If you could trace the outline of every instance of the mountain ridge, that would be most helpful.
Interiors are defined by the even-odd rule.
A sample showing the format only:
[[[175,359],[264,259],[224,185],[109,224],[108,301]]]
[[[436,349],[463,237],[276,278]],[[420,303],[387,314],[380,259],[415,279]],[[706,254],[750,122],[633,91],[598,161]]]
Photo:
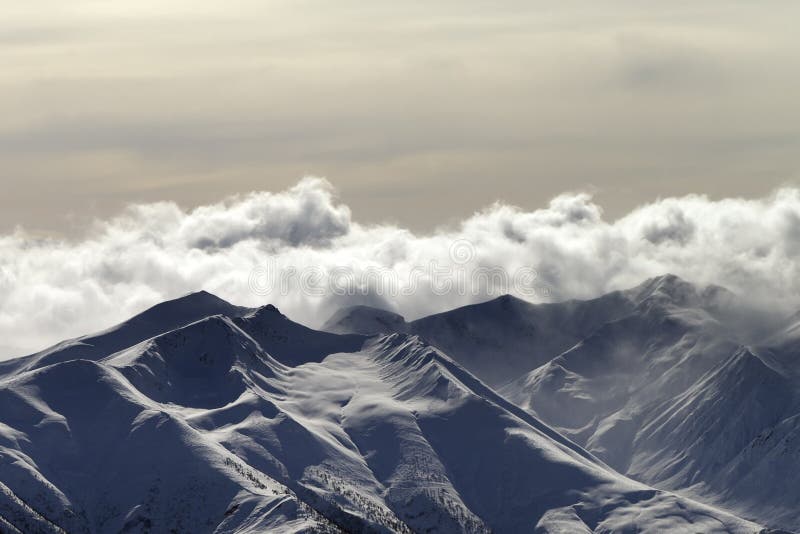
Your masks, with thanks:
[[[34,354],[0,362],[0,375],[10,372],[33,369],[63,360],[77,357],[93,359],[109,353],[118,351],[167,331],[183,326],[212,315],[224,315],[234,317],[251,311],[251,309],[234,305],[202,289],[178,298],[162,302],[151,307],[123,322],[101,331],[58,343]]]
[[[492,385],[506,398],[548,423],[616,469],[650,485],[683,492],[701,500],[740,511],[743,515],[786,528],[800,528],[796,492],[772,490],[772,480],[800,465],[792,452],[766,452],[775,468],[768,468],[749,452],[770,443],[764,436],[782,435],[788,447],[800,432],[796,391],[800,391],[800,362],[796,356],[796,321],[786,320],[787,326],[771,330],[757,317],[757,327],[749,328],[748,308],[738,296],[719,286],[698,287],[672,274],[650,278],[637,286],[589,300],[535,305],[507,296],[405,323],[405,331],[419,334]],[[703,401],[693,410],[681,412],[688,422],[649,438],[650,430],[664,413],[680,410],[692,388],[703,392]],[[726,431],[732,433],[726,448],[703,433],[693,433],[690,425],[705,426],[714,421],[727,421]],[[737,354],[750,354],[751,363],[726,378],[720,373]],[[505,383],[496,372],[475,364],[475,360],[492,363],[507,361],[505,372],[518,377]],[[737,397],[747,395],[746,388],[757,388],[757,404],[737,404]],[[666,460],[682,467],[681,476],[667,476]],[[728,470],[751,482],[740,485],[736,477],[719,474]],[[721,386],[701,385],[708,380],[730,384],[730,392]],[[733,380],[739,374],[756,381]],[[730,413],[742,412],[740,423]],[[548,342],[539,342],[542,336],[551,336]],[[732,405],[732,411],[714,407]]]
[[[99,347],[88,359],[62,354],[63,360],[39,366],[7,368],[0,379],[0,480],[8,491],[0,502],[0,518],[18,530],[47,529],[51,523],[72,532],[150,531],[237,532],[438,531],[451,532],[560,532],[564,529],[678,531],[689,527],[738,533],[757,532],[761,527],[717,509],[624,478],[539,419],[507,401],[447,355],[418,336],[405,333],[367,336],[338,335],[310,330],[267,306],[231,316],[214,314],[101,356]]]

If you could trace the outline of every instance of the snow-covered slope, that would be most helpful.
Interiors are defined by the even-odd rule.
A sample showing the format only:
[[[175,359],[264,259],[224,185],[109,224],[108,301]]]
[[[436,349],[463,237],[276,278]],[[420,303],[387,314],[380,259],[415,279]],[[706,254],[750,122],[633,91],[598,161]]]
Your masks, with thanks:
[[[630,312],[634,305],[622,292],[616,292],[594,300],[535,305],[508,295],[483,303],[467,306],[422,318],[408,323],[399,316],[383,310],[361,306],[342,310],[329,319],[323,330],[342,333],[408,332],[420,336],[455,359],[463,366],[492,386],[501,385],[545,363],[555,355],[571,347],[606,321]]]
[[[612,293],[593,300],[536,305],[505,297],[406,323],[382,321],[386,329],[398,329],[419,334],[487,382],[497,385],[510,376],[516,378],[499,389],[506,397],[553,426],[621,472],[658,487],[682,491],[706,501],[731,508],[766,523],[800,530],[800,494],[781,473],[800,471],[800,445],[795,441],[800,433],[800,314],[771,332],[765,328],[773,318],[749,314],[735,295],[715,285],[700,289],[675,276],[665,274],[629,290]],[[378,313],[362,307],[354,313],[339,313],[326,327],[344,332],[380,323],[369,319]]]
[[[679,490],[711,503],[722,505],[768,524],[800,530],[800,493],[784,475],[800,470],[800,385],[796,352],[742,346],[737,334],[725,325],[725,310],[719,308],[721,289],[700,290],[674,277],[661,277],[627,293],[638,303],[631,314],[607,323],[567,351],[500,390],[508,398],[553,425],[618,470],[656,487]]]
[[[250,469],[229,452],[189,425],[181,413],[151,400],[137,390],[114,367],[86,360],[72,360],[20,375],[4,383],[0,389],[2,417],[0,437],[0,473],[9,504],[0,509],[6,521],[24,533],[46,531],[36,524],[44,522],[67,532],[125,532],[280,531],[290,532],[329,524],[281,484]]]
[[[287,319],[271,306],[246,312],[237,308],[230,316],[217,314],[141,339],[143,331],[117,341],[112,332],[127,332],[124,326],[109,332],[101,345],[113,349],[102,355],[99,342],[89,352],[60,353],[53,363],[32,357],[7,366],[0,377],[0,530],[27,532],[450,532],[687,532],[756,532],[760,527],[724,512],[626,479],[531,415],[505,400],[441,352],[413,335],[342,336],[310,330]],[[170,326],[185,319],[176,317],[162,322]]]

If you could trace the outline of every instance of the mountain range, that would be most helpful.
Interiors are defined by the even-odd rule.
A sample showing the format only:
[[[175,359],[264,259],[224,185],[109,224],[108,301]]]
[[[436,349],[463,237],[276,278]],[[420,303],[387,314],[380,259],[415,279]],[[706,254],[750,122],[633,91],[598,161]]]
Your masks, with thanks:
[[[790,317],[774,329],[747,333],[735,312],[737,297],[719,287],[699,288],[669,275],[591,300],[534,305],[508,296],[409,322],[392,312],[365,307],[342,309],[318,331],[294,322],[273,306],[241,308],[203,291],[163,303],[103,332],[68,341],[29,356],[0,363],[0,531],[77,533],[436,532],[718,532],[748,533],[800,529],[800,492],[793,486],[800,458],[797,350],[800,346],[800,316]]]
[[[755,316],[745,300],[718,286],[699,288],[675,276],[665,274],[626,291],[613,292],[592,300],[533,304],[508,296],[412,321],[394,320],[403,332],[418,333],[496,389],[505,398],[545,422],[619,472],[643,483],[688,495],[766,524],[793,530],[800,528],[800,494],[790,473],[800,472],[800,316],[796,315],[782,322]],[[359,307],[340,311],[324,328],[338,332],[374,330],[369,316],[383,317],[386,312]]]

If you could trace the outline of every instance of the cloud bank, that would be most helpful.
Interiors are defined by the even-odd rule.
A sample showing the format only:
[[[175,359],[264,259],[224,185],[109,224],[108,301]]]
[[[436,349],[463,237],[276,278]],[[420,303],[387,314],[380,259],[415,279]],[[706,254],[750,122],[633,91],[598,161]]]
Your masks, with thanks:
[[[501,287],[531,301],[589,297],[637,284],[648,277],[670,272],[700,284],[715,283],[786,311],[800,307],[800,274],[797,261],[800,250],[800,189],[782,189],[765,198],[712,200],[699,195],[663,199],[641,206],[616,221],[605,220],[602,209],[587,193],[565,193],[551,200],[548,206],[531,212],[496,203],[456,224],[424,235],[393,225],[363,225],[354,220],[350,208],[338,201],[333,186],[322,178],[306,178],[284,192],[253,192],[187,211],[170,202],[133,205],[112,219],[96,221],[80,239],[42,239],[19,229],[0,240],[0,357],[11,357],[114,324],[162,300],[204,288],[237,304],[253,306],[271,302],[295,319],[318,326],[339,306],[360,302],[386,306],[410,318],[485,299],[494,294],[488,283],[466,291],[443,291],[431,277],[430,268],[515,273],[527,268],[526,286]],[[276,283],[253,285],[253,273],[293,274],[295,281],[315,282],[315,290],[281,290]],[[388,273],[401,283],[400,291],[388,294],[375,284],[370,272]],[[339,292],[332,280],[344,270],[358,279],[357,291]]]

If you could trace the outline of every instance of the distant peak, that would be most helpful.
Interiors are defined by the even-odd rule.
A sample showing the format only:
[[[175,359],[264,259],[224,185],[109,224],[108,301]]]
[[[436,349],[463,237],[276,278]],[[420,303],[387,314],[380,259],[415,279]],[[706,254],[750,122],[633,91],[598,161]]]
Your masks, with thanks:
[[[270,321],[281,318],[286,319],[285,315],[281,313],[277,307],[271,304],[267,304],[256,309],[244,316],[244,319],[254,320],[259,322]]]
[[[468,306],[467,307],[483,307],[488,305],[491,308],[498,308],[511,311],[513,310],[522,309],[527,306],[530,306],[530,303],[520,298],[510,294],[504,294],[493,299]]]
[[[670,273],[666,273],[649,279],[645,281],[645,284],[653,284],[661,286],[671,286],[675,285],[688,284],[685,280],[674,274]]]
[[[703,289],[702,294],[704,298],[711,300],[731,299],[735,297],[735,293],[722,286],[714,284],[710,284]]]
[[[231,304],[217,296],[205,290],[199,290],[201,291],[191,292],[180,297],[162,302],[158,306],[171,306],[183,304],[191,305],[206,304],[221,304],[231,306]]]
[[[333,315],[343,317],[353,315],[372,315],[377,316],[402,318],[402,316],[394,312],[385,309],[367,305],[359,304],[357,305],[349,306],[341,309]]]
[[[177,326],[197,320],[207,316],[220,314],[231,316],[236,316],[242,313],[247,309],[235,306],[224,300],[204,290],[193,292],[177,298],[159,303],[134,317],[130,321],[143,320],[161,322]]]
[[[632,290],[635,301],[641,302],[654,299],[659,300],[667,300],[677,304],[687,304],[699,298],[696,286],[674,274],[668,273],[647,280]]]
[[[361,304],[341,308],[328,319],[322,327],[322,330],[335,333],[347,333],[368,334],[404,331],[407,325],[404,317],[394,312],[379,308]]]
[[[497,302],[503,304],[508,304],[522,302],[526,302],[521,299],[513,295],[509,294],[505,294],[493,299]]]
[[[642,286],[654,288],[664,288],[687,287],[685,286],[694,287],[693,284],[674,274],[668,273],[662,275],[650,278],[645,281]]]

